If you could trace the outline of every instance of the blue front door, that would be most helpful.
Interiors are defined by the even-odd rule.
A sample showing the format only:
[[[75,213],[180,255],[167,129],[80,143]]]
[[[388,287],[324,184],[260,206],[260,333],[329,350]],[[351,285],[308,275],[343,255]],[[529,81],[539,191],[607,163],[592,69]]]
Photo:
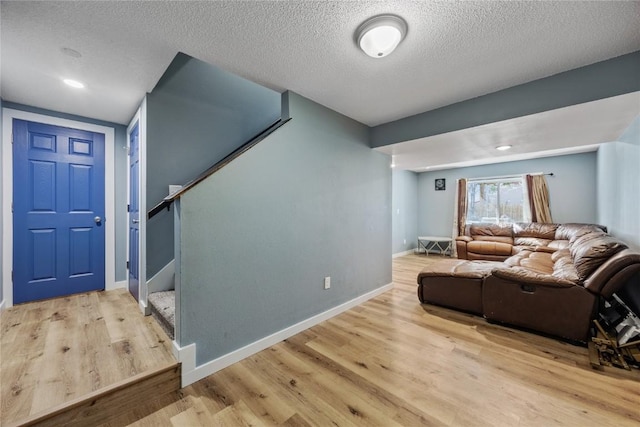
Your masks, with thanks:
[[[129,270],[128,287],[130,292],[137,301],[139,298],[139,220],[139,123],[136,123],[129,136],[129,150],[130,156],[129,167],[130,171],[129,210]]]
[[[104,135],[97,133],[14,119],[13,124],[14,143],[13,210],[13,272],[14,304],[95,290],[105,289],[104,173]]]

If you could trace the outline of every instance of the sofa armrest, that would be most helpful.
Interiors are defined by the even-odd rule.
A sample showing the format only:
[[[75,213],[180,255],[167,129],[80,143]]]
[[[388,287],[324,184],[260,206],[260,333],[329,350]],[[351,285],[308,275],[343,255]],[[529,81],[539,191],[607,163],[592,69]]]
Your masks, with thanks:
[[[541,273],[521,267],[515,266],[517,267],[498,267],[493,269],[491,274],[495,276],[506,280],[526,284],[557,288],[566,288],[576,286],[576,284],[568,280],[556,277],[552,275]]]
[[[469,242],[473,240],[470,236],[463,235],[465,236],[460,236],[456,237],[456,241],[465,242]]]
[[[640,254],[630,249],[624,249],[613,256],[606,261],[584,281],[584,287],[594,293],[602,296],[608,299],[621,288],[631,284],[631,278],[636,274],[640,273]],[[637,282],[634,286],[638,286]]]
[[[458,238],[457,237],[455,244],[456,244],[456,248],[457,254],[458,259],[468,259],[467,246],[467,241],[465,240],[458,240]]]

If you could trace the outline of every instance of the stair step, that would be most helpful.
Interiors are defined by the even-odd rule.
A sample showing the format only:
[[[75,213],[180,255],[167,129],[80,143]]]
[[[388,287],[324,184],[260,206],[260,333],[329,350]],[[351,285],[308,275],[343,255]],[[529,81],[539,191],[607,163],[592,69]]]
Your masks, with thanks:
[[[151,308],[151,313],[172,341],[174,339],[175,323],[175,290],[170,290],[168,291],[154,292],[149,294],[148,298],[148,302]]]
[[[7,427],[28,426],[83,426],[104,424],[128,412],[136,409],[149,401],[150,397],[157,398],[180,389],[181,377],[181,365],[177,362],[135,376],[55,407],[33,415],[27,418],[14,423],[10,423]]]

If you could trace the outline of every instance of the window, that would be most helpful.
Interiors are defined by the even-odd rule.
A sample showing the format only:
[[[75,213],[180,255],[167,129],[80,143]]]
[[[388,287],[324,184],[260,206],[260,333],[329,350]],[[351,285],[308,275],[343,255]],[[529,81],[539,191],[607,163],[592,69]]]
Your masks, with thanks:
[[[476,223],[502,223],[506,224],[516,222],[525,222],[525,198],[524,185],[522,177],[507,177],[498,179],[485,179],[469,180],[467,183],[467,224]]]

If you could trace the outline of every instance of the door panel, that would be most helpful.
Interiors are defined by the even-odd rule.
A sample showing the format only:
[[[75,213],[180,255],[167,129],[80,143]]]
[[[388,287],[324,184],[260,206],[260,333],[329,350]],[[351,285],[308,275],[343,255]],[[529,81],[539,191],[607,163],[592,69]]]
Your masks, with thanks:
[[[132,129],[129,138],[129,165],[130,177],[129,181],[130,185],[129,192],[129,277],[128,284],[129,290],[136,300],[139,300],[139,231],[139,222],[140,218],[139,209],[139,121]]]
[[[14,119],[13,123],[14,141],[14,177],[13,181],[14,213],[14,303],[19,303],[105,288],[104,178],[104,135],[96,133]]]

